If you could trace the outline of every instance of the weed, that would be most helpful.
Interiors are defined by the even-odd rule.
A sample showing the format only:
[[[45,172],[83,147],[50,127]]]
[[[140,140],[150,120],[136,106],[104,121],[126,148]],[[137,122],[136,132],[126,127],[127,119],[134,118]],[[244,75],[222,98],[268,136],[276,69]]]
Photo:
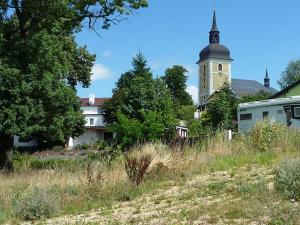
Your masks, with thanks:
[[[281,193],[282,193],[284,197],[297,200],[300,198],[300,159],[295,159],[297,160],[291,160],[283,162],[274,172],[275,174],[275,188]]]
[[[45,190],[39,188],[35,188],[20,198],[15,206],[15,211],[16,215],[22,219],[29,220],[34,220],[44,218],[48,218],[52,216],[56,213],[58,212],[59,208],[58,200],[53,196],[55,195],[50,194]]]
[[[125,168],[130,181],[136,187],[138,187],[141,183],[143,180],[149,166],[152,160],[151,156],[152,155],[148,154],[144,156],[134,157],[136,156],[125,156]]]

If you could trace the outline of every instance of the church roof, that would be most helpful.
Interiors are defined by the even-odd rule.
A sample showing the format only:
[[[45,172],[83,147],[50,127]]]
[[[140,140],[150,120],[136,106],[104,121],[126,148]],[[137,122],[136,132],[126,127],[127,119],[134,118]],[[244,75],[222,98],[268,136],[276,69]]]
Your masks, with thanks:
[[[232,60],[230,56],[230,52],[228,48],[223,45],[220,44],[220,33],[217,27],[216,13],[214,10],[213,18],[212,27],[209,33],[209,45],[202,49],[199,55],[199,59],[198,63],[209,58],[218,59],[228,60]]]
[[[269,88],[266,87],[262,84],[257,81],[253,80],[236,79],[232,79],[231,82],[231,88],[235,95],[240,96],[253,95],[259,92],[260,91],[271,92],[269,93],[273,94],[277,92],[277,90],[271,87]]]
[[[200,53],[199,55],[200,59],[199,61],[202,61],[209,58],[220,59],[228,60],[232,60],[230,56],[230,52],[228,48],[223,45],[219,44],[210,44],[204,48]]]

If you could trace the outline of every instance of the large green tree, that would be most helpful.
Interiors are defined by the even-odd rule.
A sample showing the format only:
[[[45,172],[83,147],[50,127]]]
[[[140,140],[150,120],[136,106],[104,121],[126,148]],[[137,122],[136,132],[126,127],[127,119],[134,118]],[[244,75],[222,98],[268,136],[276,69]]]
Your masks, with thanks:
[[[208,105],[207,114],[208,120],[210,124],[212,129],[215,130],[220,128],[229,129],[234,129],[235,127],[234,121],[236,121],[237,112],[236,111],[238,103],[238,101],[235,96],[231,89],[230,84],[226,83],[218,90],[218,91],[214,93]]]
[[[13,135],[19,135],[23,137],[35,137],[42,142],[59,141],[63,143],[70,136],[77,136],[83,131],[84,119],[81,113],[75,87],[80,84],[84,87],[89,86],[92,66],[95,60],[95,56],[90,54],[85,47],[81,47],[76,44],[74,35],[85,26],[95,31],[98,23],[105,29],[121,20],[133,10],[147,6],[147,0],[51,0],[0,0],[0,169],[13,169],[12,161]]]
[[[134,56],[132,63],[133,69],[121,75],[120,79],[116,82],[116,87],[113,91],[112,99],[104,104],[104,113],[105,121],[112,125],[112,129],[117,132],[117,141],[125,147],[127,147],[139,141],[152,141],[161,137],[164,130],[171,127],[175,124],[175,117],[172,98],[169,89],[166,88],[165,82],[161,79],[153,79],[151,71],[143,55],[140,52],[135,58]],[[140,135],[141,131],[143,135]],[[136,128],[131,127],[136,126]]]
[[[288,65],[281,75],[281,77],[278,83],[280,85],[281,89],[283,89],[287,87],[300,79],[300,60],[293,60],[295,61],[290,61]]]
[[[176,105],[192,105],[193,103],[192,97],[186,92],[187,87],[186,83],[188,78],[186,74],[187,70],[183,67],[178,65],[176,65],[171,68],[166,69],[165,74],[162,78],[166,83],[171,92],[172,97],[175,104]]]

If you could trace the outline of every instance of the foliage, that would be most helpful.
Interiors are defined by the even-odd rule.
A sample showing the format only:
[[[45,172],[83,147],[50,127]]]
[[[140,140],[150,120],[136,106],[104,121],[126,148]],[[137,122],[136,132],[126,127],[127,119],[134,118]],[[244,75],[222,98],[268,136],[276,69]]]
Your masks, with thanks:
[[[256,123],[255,125],[247,135],[246,139],[246,143],[247,143],[251,150],[258,151],[268,151],[276,142],[280,136],[280,134],[283,134],[284,130],[282,125],[277,123],[272,122],[269,118],[263,120]]]
[[[0,99],[0,140],[1,144],[0,155],[0,168],[12,168],[11,159],[6,152],[11,152],[13,145],[13,135],[16,134],[22,137],[35,137],[43,144],[50,142],[55,142],[65,143],[70,136],[75,137],[81,135],[85,123],[84,118],[80,110],[80,104],[76,94],[76,86],[80,84],[84,87],[88,87],[91,80],[91,70],[96,57],[87,51],[87,47],[81,47],[77,45],[74,34],[83,28],[84,22],[88,22],[89,28],[95,30],[96,21],[101,22],[102,28],[107,29],[111,24],[116,23],[136,9],[147,6],[147,0],[112,0],[104,1],[100,0],[90,1],[55,0],[51,1],[43,0],[2,0],[0,6]]]
[[[141,112],[142,118],[142,122],[134,118],[130,118],[120,113],[117,116],[119,122],[114,124],[109,128],[114,132],[118,132],[117,137],[117,141],[123,148],[127,148],[138,142],[154,141],[161,138],[165,132],[164,125],[164,119],[162,114],[157,112],[152,111],[146,112],[142,110]]]
[[[281,77],[278,83],[280,85],[281,89],[283,89],[289,86],[300,79],[300,60],[293,60],[295,61],[290,61],[285,70],[281,75]]]
[[[271,94],[272,93],[268,92],[262,90],[260,91],[254,95],[243,96],[240,100],[239,103],[243,103],[256,101],[265,100],[269,98],[270,96],[271,98]]]
[[[54,195],[47,193],[44,189],[38,188],[34,188],[34,189],[27,193],[23,196],[16,202],[15,209],[14,209],[17,216],[25,220],[35,220],[43,218],[48,218],[52,216],[59,211],[59,206],[58,201]]]
[[[128,176],[132,184],[136,187],[138,187],[144,179],[146,173],[152,160],[151,155],[147,154],[149,155],[143,155],[138,157],[132,156],[125,156],[125,168]]]
[[[209,122],[212,127],[213,130],[217,130],[218,128],[231,129],[235,129],[235,124],[232,122],[236,121],[237,112],[236,111],[238,103],[238,102],[230,87],[229,83],[225,83],[221,89],[215,92],[211,98],[212,98],[208,105],[207,114]]]
[[[293,160],[289,160],[282,163],[279,166],[274,172],[275,174],[275,187],[279,192],[283,194],[283,196],[289,199],[299,200],[300,198],[300,159],[297,159]]]
[[[188,72],[185,68],[181,66],[176,65],[171,68],[166,69],[165,74],[162,78],[165,82],[167,84],[168,88],[171,92],[171,95],[175,105],[193,105],[193,101],[191,97],[186,91],[187,87],[186,83],[188,78],[185,74]]]
[[[127,147],[132,145],[139,141],[149,141],[158,140],[162,135],[164,130],[168,128],[173,127],[176,121],[173,109],[173,104],[169,90],[165,87],[165,83],[160,79],[153,79],[151,72],[143,55],[140,53],[133,59],[132,63],[133,69],[123,74],[116,84],[116,87],[113,91],[112,99],[104,104],[105,119],[111,126],[111,131],[117,133],[117,143],[122,145],[122,147]]]

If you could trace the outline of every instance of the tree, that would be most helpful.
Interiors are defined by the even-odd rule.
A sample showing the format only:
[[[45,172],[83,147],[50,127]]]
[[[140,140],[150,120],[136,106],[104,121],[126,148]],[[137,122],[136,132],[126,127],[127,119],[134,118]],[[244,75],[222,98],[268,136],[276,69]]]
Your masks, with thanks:
[[[269,92],[267,92],[262,90],[260,91],[254,95],[250,95],[244,96],[239,100],[239,103],[243,103],[256,101],[265,100],[269,98],[272,94]]]
[[[192,97],[188,94],[186,90],[187,86],[186,84],[188,76],[184,75],[188,72],[187,71],[184,67],[176,65],[171,68],[166,69],[165,74],[162,78],[164,80],[171,92],[172,97],[175,104],[176,105],[192,105],[193,103]]]
[[[300,60],[293,60],[295,61],[290,61],[284,72],[281,75],[281,77],[278,83],[280,85],[281,89],[283,89],[289,86],[300,79]]]
[[[85,47],[81,47],[76,44],[74,34],[79,31],[87,24],[90,29],[96,30],[96,23],[101,23],[102,28],[107,29],[113,24],[117,23],[134,10],[148,5],[146,0],[109,0],[105,1],[99,0],[90,1],[56,0],[1,0],[0,5],[0,115],[0,169],[13,169],[12,161],[13,135],[18,135],[22,137],[36,137],[42,142],[49,142],[58,141],[64,144],[69,136],[76,137],[83,131],[84,119],[80,111],[80,107],[76,92],[76,87],[78,83],[87,88],[90,83],[91,70],[96,57],[88,52]]]
[[[166,88],[166,85],[162,79],[153,79],[151,71],[147,64],[147,62],[142,54],[138,52],[138,55],[132,59],[132,63],[133,69],[121,75],[120,79],[116,82],[116,87],[113,91],[112,99],[104,104],[104,115],[105,121],[111,125],[113,131],[117,131],[117,142],[126,148],[139,141],[151,141],[159,139],[162,135],[165,129],[173,127],[176,121],[173,108],[173,104],[169,89]],[[136,126],[137,128],[130,131],[128,129],[124,124],[128,124],[132,127]],[[138,135],[140,131],[139,126],[143,132],[143,136]]]
[[[227,83],[225,83],[222,88],[213,95],[211,100],[208,105],[207,114],[210,124],[211,125],[213,130],[215,130],[219,128],[230,129],[234,129],[235,127],[234,123],[232,122],[236,120],[237,114],[236,110],[237,108],[238,102],[236,98],[231,89],[230,85]]]

